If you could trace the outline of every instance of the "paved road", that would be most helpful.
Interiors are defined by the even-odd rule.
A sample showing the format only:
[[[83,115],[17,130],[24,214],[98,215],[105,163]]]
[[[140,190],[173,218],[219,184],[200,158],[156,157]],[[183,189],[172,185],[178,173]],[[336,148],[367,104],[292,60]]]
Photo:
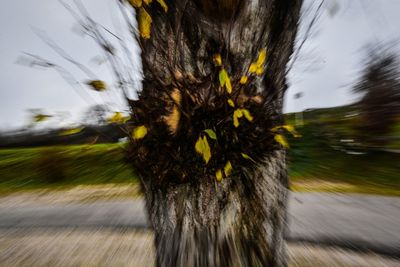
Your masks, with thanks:
[[[289,231],[287,237],[288,241],[301,241],[305,242],[339,246],[361,250],[371,250],[376,252],[400,257],[400,198],[353,195],[343,195],[320,193],[292,193],[289,205]],[[144,211],[144,205],[142,201],[128,200],[124,201],[111,201],[103,202],[61,205],[49,205],[27,204],[12,207],[0,204],[0,229],[41,228],[99,228],[103,227],[116,228],[147,228],[147,222]]]

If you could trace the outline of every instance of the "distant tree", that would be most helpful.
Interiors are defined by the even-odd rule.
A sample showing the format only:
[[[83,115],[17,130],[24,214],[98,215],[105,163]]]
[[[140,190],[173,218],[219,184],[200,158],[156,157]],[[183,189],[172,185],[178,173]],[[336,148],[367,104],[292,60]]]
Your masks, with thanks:
[[[384,136],[389,134],[396,120],[400,115],[400,66],[398,56],[393,52],[379,50],[379,52],[370,50],[366,63],[358,82],[353,89],[354,92],[361,94],[361,98],[357,104],[360,111],[360,120],[356,126],[360,136],[364,142],[382,146],[385,142]]]
[[[84,115],[83,120],[84,124],[97,125],[102,125],[106,124],[107,120],[107,118],[108,110],[106,106],[102,104],[97,104],[88,108]]]

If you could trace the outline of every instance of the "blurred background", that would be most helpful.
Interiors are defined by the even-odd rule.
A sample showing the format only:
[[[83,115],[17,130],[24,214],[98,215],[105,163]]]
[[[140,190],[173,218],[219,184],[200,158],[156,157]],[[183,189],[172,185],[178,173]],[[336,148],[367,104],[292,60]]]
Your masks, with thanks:
[[[152,235],[146,232],[146,223],[137,178],[125,160],[126,143],[124,125],[128,117],[128,108],[111,75],[104,58],[67,5],[52,0],[30,1],[16,0],[0,2],[0,266],[74,266],[78,265],[129,266],[147,266],[152,264]],[[288,86],[284,108],[286,124],[294,125],[300,136],[288,137],[289,147],[288,154],[291,198],[291,229],[288,237],[292,266],[400,266],[400,199],[400,98],[400,19],[398,15],[400,0],[340,0],[318,1],[306,0],[303,5],[299,32],[293,57],[288,66]],[[84,0],[84,4],[92,17],[101,24],[105,33],[112,31],[123,37],[129,36],[129,30],[122,27],[121,15],[114,1]],[[140,50],[132,38],[126,38],[131,58],[126,61],[136,76],[129,96],[134,99],[140,87]],[[94,90],[86,83],[92,71],[105,80],[111,90]],[[119,41],[109,33],[111,44]]]

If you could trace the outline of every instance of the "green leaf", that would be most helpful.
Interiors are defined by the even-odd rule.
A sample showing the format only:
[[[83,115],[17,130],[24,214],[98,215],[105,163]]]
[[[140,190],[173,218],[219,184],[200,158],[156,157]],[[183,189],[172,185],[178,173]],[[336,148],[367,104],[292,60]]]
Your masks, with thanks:
[[[223,87],[225,86],[226,89],[229,94],[232,93],[232,87],[230,79],[228,74],[226,70],[225,69],[221,69],[219,73],[219,76],[220,86]]]
[[[228,75],[225,69],[221,69],[219,73],[219,79],[221,88],[222,87],[224,87],[228,78]]]
[[[205,129],[204,132],[208,134],[207,135],[212,139],[215,140],[217,140],[217,137],[215,132],[211,129]]]
[[[257,162],[248,155],[244,153],[241,153],[242,157],[247,160],[251,160],[254,164],[255,163]]]

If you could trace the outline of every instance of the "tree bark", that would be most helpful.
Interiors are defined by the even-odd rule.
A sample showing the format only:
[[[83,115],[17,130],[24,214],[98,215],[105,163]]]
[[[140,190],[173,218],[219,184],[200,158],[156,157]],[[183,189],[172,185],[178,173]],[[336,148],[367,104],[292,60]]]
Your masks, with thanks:
[[[282,125],[282,100],[286,88],[285,69],[293,48],[302,0],[173,0],[164,2],[169,6],[167,12],[155,2],[143,7],[152,19],[150,39],[140,38],[144,79],[143,88],[137,101],[132,101],[132,115],[134,127],[145,125],[149,132],[143,139],[131,141],[130,161],[141,178],[149,218],[154,231],[157,256],[157,266],[287,266],[284,236],[288,187],[284,148],[274,140],[273,126]],[[200,136],[205,136],[204,129],[214,129],[218,140],[208,139],[211,149],[211,159],[207,164],[195,150],[195,144]],[[263,48],[267,51],[263,74],[248,73],[250,65],[255,62]],[[240,126],[234,127],[232,115],[237,108],[247,109],[252,115],[253,120],[240,119]],[[225,69],[229,75],[233,90],[227,93],[219,82],[220,69]],[[216,170],[223,168],[227,161],[232,163],[233,171],[219,182],[215,178]],[[216,53],[221,55],[222,65],[214,61]],[[228,99],[234,100],[235,108],[226,103]],[[240,81],[244,75],[249,79],[245,84]],[[137,20],[142,11],[137,10]]]

